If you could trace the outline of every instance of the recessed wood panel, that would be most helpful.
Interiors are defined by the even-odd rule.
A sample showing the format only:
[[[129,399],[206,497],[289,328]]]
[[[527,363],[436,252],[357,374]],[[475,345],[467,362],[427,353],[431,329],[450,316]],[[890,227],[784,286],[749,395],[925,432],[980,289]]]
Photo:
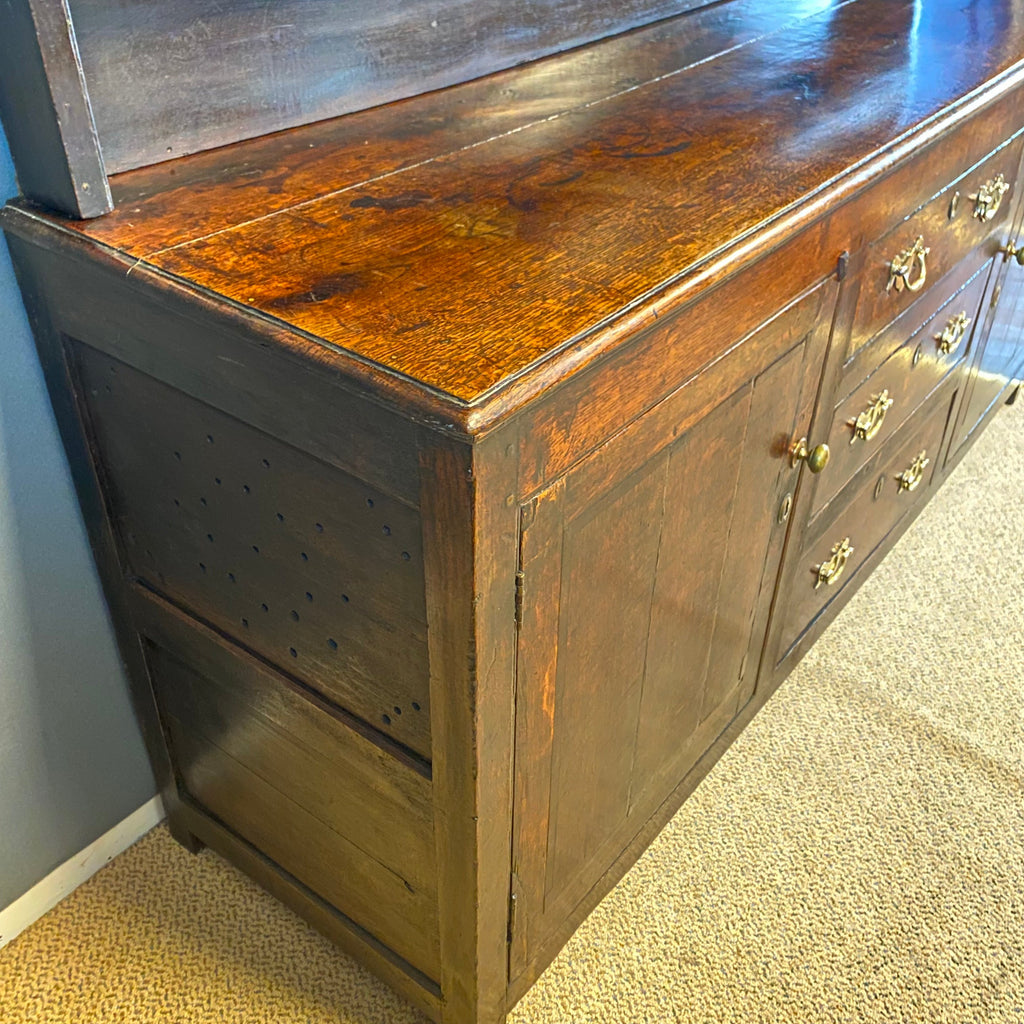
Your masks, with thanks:
[[[422,547],[419,514],[370,486],[88,347],[76,346],[82,399],[94,434],[97,458],[129,571],[153,589],[422,756],[430,760],[429,705]]]
[[[679,389],[539,494],[524,510],[521,538],[522,606],[517,682],[516,808],[514,861],[523,931],[512,940],[512,977],[540,958],[558,924],[592,890],[627,845],[722,733],[754,691],[785,527],[777,512],[783,491],[794,486],[798,471],[789,464],[788,445],[807,408],[801,392],[816,386],[831,318],[808,322],[808,310],[820,312],[831,287],[810,291],[740,344],[705,376]],[[708,410],[693,409],[691,398],[695,393],[724,396]],[[737,365],[747,370],[738,387],[733,382]],[[752,352],[769,363],[751,369]]]
[[[188,793],[226,824],[413,965],[435,979],[439,974],[436,883],[429,781],[380,750],[292,688],[198,634],[192,637],[189,650],[172,653],[151,640],[146,643],[147,659],[163,721],[170,737],[177,771]]]

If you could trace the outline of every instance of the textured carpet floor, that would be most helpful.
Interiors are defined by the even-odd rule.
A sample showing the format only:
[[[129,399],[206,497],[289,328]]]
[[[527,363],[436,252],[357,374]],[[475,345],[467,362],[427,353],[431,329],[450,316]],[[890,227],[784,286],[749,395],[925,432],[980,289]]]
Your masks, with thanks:
[[[625,1024],[747,1022],[991,1022],[1024,1024],[1024,409],[1021,403],[1002,414],[893,552],[620,885],[606,898],[509,1018],[513,1024]],[[106,1024],[113,1021],[239,1024],[421,1024],[424,1018],[209,851],[193,859],[157,828],[0,953],[0,1020],[5,1024]]]

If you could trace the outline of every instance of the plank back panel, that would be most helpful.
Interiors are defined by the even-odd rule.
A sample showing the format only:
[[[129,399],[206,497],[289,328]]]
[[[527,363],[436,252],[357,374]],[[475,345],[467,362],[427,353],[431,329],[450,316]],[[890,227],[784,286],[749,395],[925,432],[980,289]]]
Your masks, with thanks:
[[[196,801],[431,979],[439,976],[436,873],[434,863],[430,783],[414,770],[381,751],[327,709],[210,634],[198,629],[182,641],[182,626],[154,604],[144,626],[146,654],[163,721],[171,741],[182,783]],[[174,655],[162,645],[167,639],[178,649]]]
[[[235,0],[215,5],[193,0],[156,4],[140,0],[71,0],[70,6],[108,174],[114,173],[449,86],[702,6],[710,0],[516,0],[506,3],[471,0],[355,0],[342,4],[329,0],[279,0],[275,3]]]
[[[427,760],[431,759],[422,540],[418,513],[371,486],[91,348],[76,343],[74,347],[82,393],[128,571],[172,601]]]

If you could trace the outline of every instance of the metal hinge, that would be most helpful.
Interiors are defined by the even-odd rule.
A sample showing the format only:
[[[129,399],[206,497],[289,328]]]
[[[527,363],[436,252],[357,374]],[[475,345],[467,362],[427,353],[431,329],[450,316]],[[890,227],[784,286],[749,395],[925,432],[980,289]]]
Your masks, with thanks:
[[[523,600],[525,575],[524,571],[521,569],[515,573],[515,625],[518,630],[522,625]]]

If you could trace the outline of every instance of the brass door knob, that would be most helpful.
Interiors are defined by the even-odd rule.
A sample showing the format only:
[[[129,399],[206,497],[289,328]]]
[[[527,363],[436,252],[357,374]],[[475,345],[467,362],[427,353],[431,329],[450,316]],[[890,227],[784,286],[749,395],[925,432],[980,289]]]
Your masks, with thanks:
[[[1000,251],[1010,258],[1016,259],[1019,266],[1024,266],[1024,247],[1019,248],[1011,241],[1003,248]]]
[[[816,474],[821,472],[827,466],[830,456],[830,450],[827,444],[821,443],[809,449],[807,437],[801,437],[798,441],[794,442],[790,449],[791,466],[795,468],[801,461],[805,461],[810,472]]]

